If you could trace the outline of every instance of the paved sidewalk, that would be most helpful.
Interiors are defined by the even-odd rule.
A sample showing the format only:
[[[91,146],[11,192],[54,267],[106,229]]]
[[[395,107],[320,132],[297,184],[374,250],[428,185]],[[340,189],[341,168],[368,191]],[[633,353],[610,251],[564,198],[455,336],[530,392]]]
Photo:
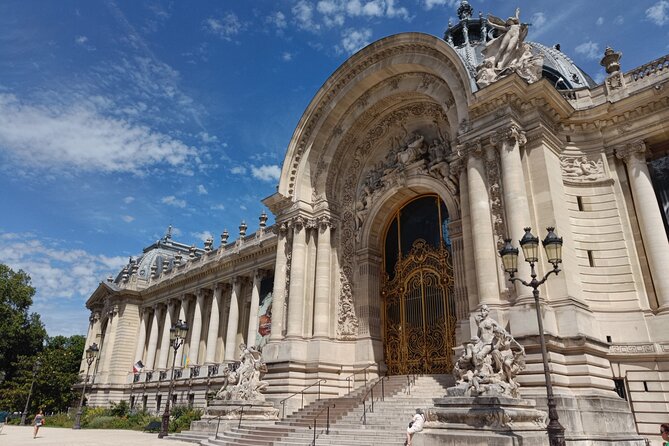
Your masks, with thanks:
[[[89,429],[76,430],[64,428],[44,427],[40,428],[37,438],[33,439],[33,426],[11,426],[5,425],[0,434],[0,446],[24,446],[28,445],[35,446],[192,446],[194,444],[180,441],[158,439],[156,433],[144,433],[136,431],[123,430]]]

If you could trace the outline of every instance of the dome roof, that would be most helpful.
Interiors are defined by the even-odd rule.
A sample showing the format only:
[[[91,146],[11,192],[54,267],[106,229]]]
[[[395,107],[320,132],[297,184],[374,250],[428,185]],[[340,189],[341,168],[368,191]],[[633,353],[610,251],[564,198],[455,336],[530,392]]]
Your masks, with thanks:
[[[472,85],[475,86],[477,67],[484,59],[482,52],[488,42],[497,36],[497,31],[490,26],[487,19],[479,11],[478,18],[473,18],[467,0],[462,0],[458,9],[459,23],[453,25],[449,19],[448,27],[444,35],[444,39],[456,52],[462,60],[472,81]],[[535,42],[528,42],[534,55],[543,55],[542,77],[546,78],[559,90],[597,86],[592,78],[577,66],[568,56],[561,52],[558,45],[552,48]],[[465,13],[461,13],[464,4]]]

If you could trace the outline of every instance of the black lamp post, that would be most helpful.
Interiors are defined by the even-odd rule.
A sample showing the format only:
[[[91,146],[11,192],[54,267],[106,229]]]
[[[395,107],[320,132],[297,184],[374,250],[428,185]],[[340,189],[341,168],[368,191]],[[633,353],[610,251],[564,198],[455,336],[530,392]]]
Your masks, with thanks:
[[[170,343],[174,351],[171,372],[171,377],[167,400],[162,418],[161,429],[158,435],[158,438],[162,438],[168,436],[168,432],[170,413],[170,404],[174,381],[174,369],[177,350],[184,343],[188,330],[188,325],[179,319],[170,329]]]
[[[525,234],[519,242],[524,254],[525,261],[529,263],[531,268],[531,278],[530,282],[514,277],[517,271],[518,249],[513,247],[510,239],[505,239],[505,244],[499,252],[505,272],[509,274],[509,280],[513,282],[519,282],[526,286],[533,288],[533,293],[537,316],[546,386],[549,421],[547,428],[550,446],[565,446],[564,427],[560,425],[553,392],[544,332],[543,323],[541,312],[538,287],[544,283],[551,274],[558,274],[560,270],[559,265],[562,261],[561,254],[563,240],[554,233],[554,227],[547,227],[548,234],[542,243],[549,263],[553,264],[553,269],[547,272],[541,280],[537,280],[537,275],[534,264],[538,261],[538,251],[539,239],[530,233],[531,228],[524,228]]]
[[[24,410],[21,417],[21,425],[25,425],[27,412],[29,408],[29,404],[32,394],[34,386],[35,380],[39,372],[41,365],[40,359],[37,359],[33,366],[33,375],[30,388],[29,393]]]
[[[77,413],[76,412],[75,422],[72,429],[82,429],[80,424],[85,394],[86,387],[89,375],[90,368],[92,364],[97,358],[99,350],[97,343],[92,343],[86,351],[86,358],[87,368],[79,406]]]

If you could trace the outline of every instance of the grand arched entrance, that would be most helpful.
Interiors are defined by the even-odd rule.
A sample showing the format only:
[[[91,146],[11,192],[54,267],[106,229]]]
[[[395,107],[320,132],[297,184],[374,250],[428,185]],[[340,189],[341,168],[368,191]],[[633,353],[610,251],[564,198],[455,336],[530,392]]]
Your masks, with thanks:
[[[384,351],[389,374],[432,373],[449,373],[452,369],[451,349],[454,345],[456,320],[453,293],[454,282],[448,231],[448,212],[443,202],[437,195],[422,195],[406,203],[397,210],[388,222],[384,242],[384,270],[381,281]]]

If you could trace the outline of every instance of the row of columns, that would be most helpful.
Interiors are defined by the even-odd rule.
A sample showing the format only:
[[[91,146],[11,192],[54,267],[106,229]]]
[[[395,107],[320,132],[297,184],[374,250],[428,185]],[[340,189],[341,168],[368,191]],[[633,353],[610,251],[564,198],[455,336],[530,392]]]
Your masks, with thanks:
[[[490,138],[490,143],[485,149],[483,140],[473,141],[462,147],[466,162],[461,167],[459,186],[462,200],[468,202],[468,212],[463,213],[463,229],[466,240],[471,240],[471,246],[465,246],[465,263],[475,267],[476,275],[467,275],[468,294],[477,296],[476,302],[470,301],[470,307],[479,304],[495,304],[500,302],[497,257],[490,203],[491,199],[486,170],[486,160],[496,157],[494,150],[500,150],[501,180],[503,186],[503,198],[507,235],[516,240],[522,238],[523,230],[531,221],[530,211],[521,160],[520,147],[527,141],[524,134],[516,125],[512,125],[499,131]],[[519,277],[529,277],[529,266],[524,262],[519,262]],[[529,292],[522,287],[518,287],[516,290],[518,298]],[[467,270],[474,271],[469,266]]]
[[[164,370],[170,366],[170,329],[177,319],[187,321],[189,313],[189,305],[194,304],[193,314],[187,336],[188,356],[192,365],[201,365],[198,357],[203,356],[204,364],[217,364],[217,356],[223,293],[226,283],[216,283],[211,294],[204,289],[197,289],[194,301],[185,296],[178,301],[174,299],[163,304],[155,304],[153,313],[146,308],[141,315],[139,331],[135,353],[135,362],[142,361],[147,370]],[[240,325],[240,303],[243,278],[237,277],[232,280],[230,288],[230,307],[227,313],[227,330],[223,338],[223,362],[232,362],[236,360],[238,330]],[[254,345],[258,328],[258,314],[261,282],[264,274],[263,270],[257,270],[253,277],[248,327],[245,337],[247,343]],[[203,337],[202,328],[208,319],[208,330],[205,337],[204,355],[200,355],[200,342]],[[182,363],[185,345],[173,360],[178,364]],[[179,303],[178,317],[175,311]],[[210,306],[206,300],[211,299]],[[206,309],[210,310],[207,315]]]
[[[326,338],[330,335],[332,283],[331,270],[332,247],[331,232],[331,220],[326,216],[313,220],[307,220],[299,216],[279,224],[276,263],[273,293],[273,314],[270,340],[277,341],[285,338],[295,338],[309,336]],[[307,285],[313,272],[313,289]],[[315,243],[315,260],[310,248]],[[305,327],[313,327],[311,333],[305,333]]]

